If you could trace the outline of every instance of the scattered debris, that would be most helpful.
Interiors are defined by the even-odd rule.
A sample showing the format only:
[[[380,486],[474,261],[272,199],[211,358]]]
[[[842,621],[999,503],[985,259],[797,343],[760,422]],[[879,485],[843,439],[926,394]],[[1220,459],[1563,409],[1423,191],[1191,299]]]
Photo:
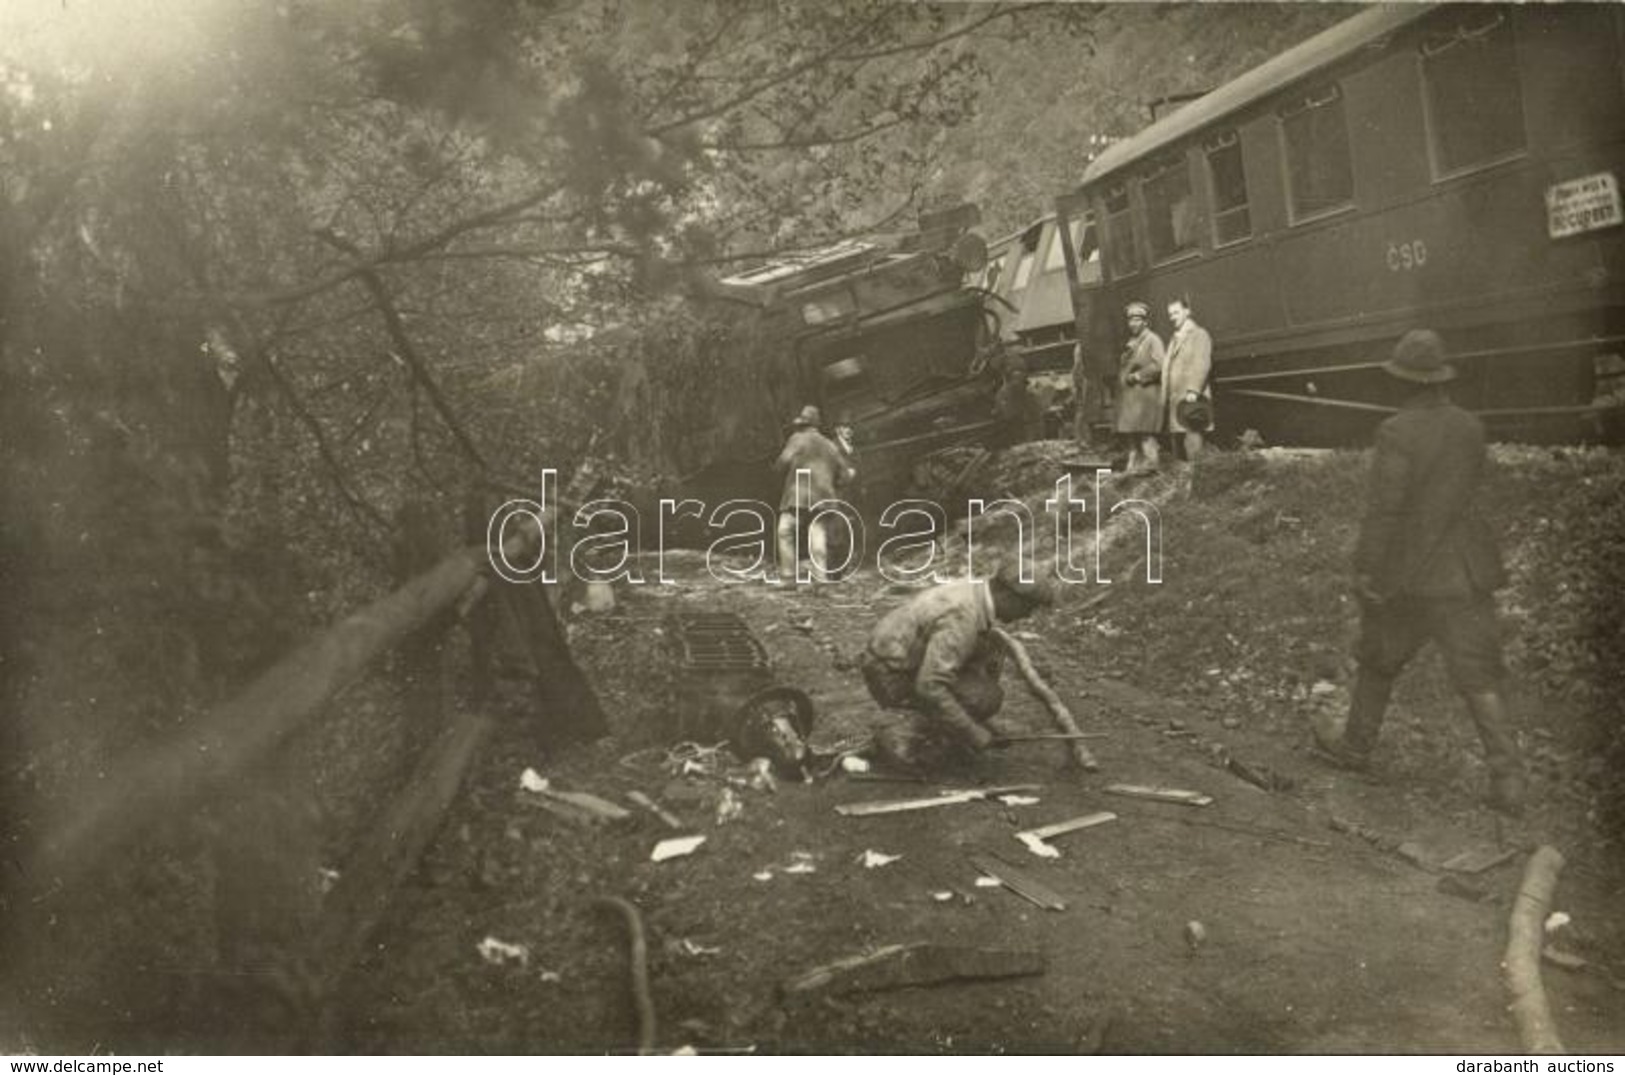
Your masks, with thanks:
[[[743,802],[731,787],[725,787],[717,804],[715,814],[715,821],[717,825],[725,825],[743,816],[744,810]]]
[[[746,766],[747,774],[744,778],[744,785],[751,790],[773,794],[778,791],[778,783],[773,774],[773,762],[765,757],[756,757]]]
[[[1200,807],[1205,807],[1214,801],[1211,796],[1193,790],[1122,784],[1111,784],[1103,790],[1108,793],[1121,796]]]
[[[673,948],[680,954],[693,958],[702,958],[722,954],[723,948],[701,945],[687,938],[680,938],[673,944]]]
[[[1021,806],[1036,805],[1041,802],[1040,797],[1016,794],[998,796],[999,803],[1009,806]]]
[[[549,781],[543,777],[533,768],[527,767],[520,776],[520,785],[523,790],[538,793],[545,792],[549,786]]]
[[[931,897],[934,901],[939,903],[952,901],[955,896],[955,892],[948,890],[935,891],[931,893]]]
[[[868,760],[856,755],[846,755],[840,759],[839,765],[842,771],[847,774],[865,774],[870,772],[872,767]]]
[[[993,855],[979,854],[970,857],[970,863],[983,873],[1021,897],[1046,910],[1061,911],[1067,907],[1065,899],[1045,885]]]
[[[945,791],[935,797],[901,800],[885,800],[861,803],[842,804],[835,807],[837,813],[843,816],[869,816],[954,805],[993,798],[1008,794],[1041,790],[1041,785],[1026,784],[969,790]]]
[[[487,936],[476,946],[480,955],[489,965],[502,966],[512,963],[517,964],[521,967],[528,967],[531,954],[529,949],[526,945],[506,942],[492,936]]]
[[[1292,791],[1297,785],[1297,781],[1266,766],[1246,763],[1225,751],[1223,755],[1223,767],[1238,778],[1267,792],[1274,793]]]
[[[1185,925],[1183,931],[1184,940],[1189,950],[1194,953],[1202,947],[1207,939],[1207,931],[1205,925],[1200,920],[1190,920]]]
[[[1544,932],[1550,934],[1562,929],[1570,924],[1572,920],[1571,916],[1565,912],[1559,911],[1553,911],[1545,920],[1543,924]]]
[[[651,862],[661,862],[669,859],[686,856],[693,853],[707,838],[703,835],[672,838],[660,841],[654,848],[650,857]]]
[[[804,776],[809,756],[806,739],[812,732],[816,717],[816,709],[810,697],[796,687],[772,686],[760,691],[745,701],[731,719],[731,736],[747,756],[766,758],[770,766],[786,776]]]
[[[808,874],[816,872],[816,867],[809,854],[797,852],[798,859],[782,869],[783,874]]]
[[[1511,860],[1517,853],[1516,848],[1481,848],[1462,852],[1444,861],[1441,865],[1444,870],[1462,873],[1480,873]]]
[[[864,851],[860,860],[866,869],[871,869],[885,866],[902,858],[901,854],[893,855],[880,852],[870,849]]]
[[[1004,882],[997,877],[982,874],[973,881],[976,887],[988,888],[1003,887]]]
[[[774,875],[771,870],[761,870],[752,875],[753,879],[760,882],[772,881]]]
[[[525,801],[564,818],[581,823],[593,824],[628,821],[632,816],[629,811],[619,805],[589,793],[556,791],[549,788],[527,793]]]
[[[1047,841],[1055,837],[1116,820],[1118,815],[1102,811],[1036,828],[1015,833],[1015,837],[1024,844],[1031,853],[1046,858],[1060,858],[1060,851]]]
[[[849,957],[813,969],[782,983],[781,990],[786,997],[818,991],[838,995],[962,981],[977,981],[1043,975],[1048,968],[1043,952],[978,948],[924,944],[885,946],[871,953]]]
[[[627,793],[627,799],[651,813],[670,829],[679,830],[683,827],[681,820],[662,807],[647,795],[640,791],[635,790]]]

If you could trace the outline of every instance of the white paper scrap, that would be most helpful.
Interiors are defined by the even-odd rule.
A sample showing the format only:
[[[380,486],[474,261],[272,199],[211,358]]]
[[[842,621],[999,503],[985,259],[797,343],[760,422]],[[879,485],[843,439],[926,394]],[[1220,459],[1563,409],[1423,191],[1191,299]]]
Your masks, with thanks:
[[[521,775],[520,782],[522,788],[527,791],[538,793],[546,791],[549,786],[549,781],[532,768],[527,767]]]
[[[662,840],[654,847],[649,861],[659,862],[693,853],[707,839],[703,834]]]
[[[865,868],[871,869],[885,866],[900,859],[902,855],[893,855],[871,850],[865,850],[861,860]]]
[[[771,881],[774,877],[772,870],[762,870],[752,875],[754,880],[761,882]]]
[[[1053,859],[1061,857],[1059,850],[1042,839],[1030,833],[1024,832],[1016,834],[1028,851],[1040,857]]]
[[[1035,805],[1041,802],[1039,797],[1017,794],[998,796],[998,801],[1005,805],[1014,806],[1022,806]]]
[[[999,887],[1003,884],[999,879],[985,875],[981,875],[976,878],[974,883],[976,887],[988,888],[995,887]]]
[[[486,936],[477,947],[480,955],[487,963],[499,966],[514,962],[523,967],[529,964],[530,950],[524,945],[505,942],[491,936]]]

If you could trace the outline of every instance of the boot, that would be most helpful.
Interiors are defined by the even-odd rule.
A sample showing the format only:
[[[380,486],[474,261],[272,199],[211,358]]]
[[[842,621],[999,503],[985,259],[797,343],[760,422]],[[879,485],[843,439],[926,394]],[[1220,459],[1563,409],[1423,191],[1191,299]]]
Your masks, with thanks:
[[[1314,733],[1317,746],[1330,762],[1344,768],[1362,771],[1370,769],[1371,758],[1388,703],[1393,681],[1362,672],[1357,676],[1351,695],[1349,714],[1341,738],[1331,738],[1317,728]]]
[[[1520,755],[1505,702],[1501,694],[1494,690],[1466,695],[1468,707],[1484,747],[1486,765],[1490,775],[1487,801],[1491,808],[1513,817],[1520,816],[1524,809],[1527,787]]]

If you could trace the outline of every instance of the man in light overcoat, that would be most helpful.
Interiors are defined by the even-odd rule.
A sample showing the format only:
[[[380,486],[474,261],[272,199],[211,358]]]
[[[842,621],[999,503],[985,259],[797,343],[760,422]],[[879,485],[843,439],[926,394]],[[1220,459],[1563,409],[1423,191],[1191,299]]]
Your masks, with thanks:
[[[1171,434],[1182,434],[1186,460],[1194,462],[1202,450],[1205,428],[1198,428],[1181,413],[1181,404],[1191,404],[1199,400],[1208,403],[1207,413],[1211,414],[1211,391],[1209,385],[1212,363],[1212,340],[1210,334],[1193,320],[1188,300],[1177,298],[1168,303],[1167,311],[1174,330],[1168,343],[1166,385],[1167,427]]]

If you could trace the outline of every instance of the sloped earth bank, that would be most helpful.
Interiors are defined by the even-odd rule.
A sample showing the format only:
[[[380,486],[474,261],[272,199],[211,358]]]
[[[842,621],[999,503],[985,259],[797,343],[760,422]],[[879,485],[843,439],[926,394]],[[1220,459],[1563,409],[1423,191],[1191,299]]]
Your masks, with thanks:
[[[1097,583],[1069,587],[1059,606],[1017,626],[1037,666],[1098,739],[1099,774],[1070,770],[1059,745],[1010,747],[956,778],[927,784],[864,782],[841,775],[764,790],[727,783],[727,769],[683,776],[664,736],[677,696],[665,616],[676,611],[735,611],[772,653],[775,680],[808,690],[821,710],[815,741],[831,749],[856,742],[878,716],[851,664],[875,619],[904,596],[869,569],[824,590],[717,584],[693,555],[667,558],[673,585],[621,587],[614,611],[577,619],[571,637],[619,731],[611,740],[546,758],[511,721],[339,1000],[327,1048],[364,1051],[585,1052],[629,1050],[637,1039],[624,926],[592,899],[621,895],[643,911],[660,1047],[785,1052],[1072,1052],[1100,1040],[1106,1052],[1515,1052],[1519,1046],[1498,971],[1523,854],[1474,877],[1482,902],[1441,891],[1440,861],[1461,850],[1554,842],[1571,857],[1555,901],[1573,920],[1554,940],[1589,966],[1543,970],[1556,1021],[1571,1051],[1625,1052],[1625,917],[1619,901],[1619,703],[1608,653],[1620,621],[1606,609],[1619,568],[1620,457],[1601,453],[1505,453],[1491,488],[1508,530],[1516,584],[1506,597],[1522,740],[1537,765],[1536,806],[1524,822],[1502,825],[1475,803],[1482,774],[1471,732],[1431,656],[1403,683],[1373,778],[1328,771],[1306,753],[1310,721],[1336,714],[1346,699],[1354,613],[1340,595],[1364,465],[1357,456],[1209,459],[1190,490],[1162,478],[1125,492],[1164,502],[1164,582],[1129,581],[1130,541],[1106,559],[1114,595],[1099,603]],[[842,996],[781,996],[784,979],[841,958],[911,941],[1043,952],[1043,976]],[[518,783],[528,765],[561,788],[618,800],[638,789],[658,798],[707,840],[694,855],[654,864],[649,851],[670,832],[647,813],[619,826],[585,826],[537,808]],[[979,802],[876,817],[839,817],[837,803],[933,795],[939,788],[1038,783],[1034,805]],[[1045,911],[1002,889],[979,887],[968,854],[992,851],[1064,896],[1066,910]],[[1031,856],[1012,833],[1103,809],[1119,819],[1057,840],[1061,859]],[[1104,795],[1113,781],[1196,789],[1215,799],[1204,809]],[[1049,717],[1007,671],[1008,715],[1033,731],[1050,731]],[[527,963],[488,964],[476,949],[487,936],[527,948]],[[1331,826],[1334,816],[1405,847],[1408,857]],[[1223,766],[1229,757],[1282,786],[1267,793]],[[873,869],[862,862],[869,850],[902,857]],[[743,812],[719,825],[731,798]]]

